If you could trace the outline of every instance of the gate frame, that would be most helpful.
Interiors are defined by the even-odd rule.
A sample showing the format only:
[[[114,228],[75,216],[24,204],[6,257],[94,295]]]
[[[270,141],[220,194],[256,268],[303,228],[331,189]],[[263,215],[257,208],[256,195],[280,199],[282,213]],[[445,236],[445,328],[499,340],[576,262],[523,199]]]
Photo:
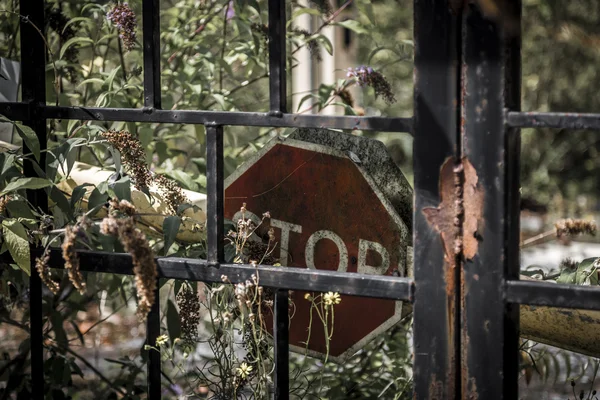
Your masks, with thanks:
[[[0,103],[0,113],[13,120],[21,120],[36,132],[42,150],[40,163],[45,166],[46,120],[54,119],[201,124],[207,128],[207,259],[157,258],[159,278],[221,283],[224,274],[234,283],[243,282],[258,269],[264,286],[275,288],[274,325],[275,361],[275,399],[289,399],[288,290],[337,291],[343,294],[414,302],[414,399],[458,399],[463,398],[512,399],[517,397],[519,304],[600,310],[600,292],[596,288],[519,280],[519,199],[520,128],[529,127],[600,130],[600,114],[582,114],[520,111],[521,62],[520,58],[521,32],[505,37],[497,23],[485,19],[473,5],[453,11],[446,1],[414,0],[415,81],[413,118],[300,115],[287,112],[286,97],[285,0],[268,0],[269,22],[270,111],[266,113],[161,110],[159,0],[143,0],[144,108],[136,109],[49,106],[46,102],[45,83],[46,45],[31,24],[44,27],[44,0],[20,0],[21,9],[29,12],[20,22],[22,59],[22,102]],[[414,139],[415,203],[413,230],[415,279],[350,274],[334,272],[223,263],[223,127],[227,125],[351,129],[413,133]],[[32,273],[30,281],[31,350],[33,399],[44,398],[42,284],[38,274]],[[472,216],[464,209],[465,187],[464,158],[474,166],[484,198],[476,253],[465,259],[465,222]],[[441,203],[442,166],[448,160],[453,161],[457,202],[454,227],[441,232],[429,223],[423,211]],[[133,275],[129,255],[79,250],[82,271]],[[161,398],[160,354],[151,352],[147,364],[148,399]],[[147,320],[147,343],[153,343],[161,332],[158,295]],[[48,211],[48,198],[43,190],[27,190],[28,199],[38,208]],[[49,265],[53,268],[65,268],[59,252],[53,250]],[[520,22],[521,0],[505,1]],[[24,161],[24,176],[36,176],[32,162]],[[457,240],[458,250],[449,253],[444,241]]]

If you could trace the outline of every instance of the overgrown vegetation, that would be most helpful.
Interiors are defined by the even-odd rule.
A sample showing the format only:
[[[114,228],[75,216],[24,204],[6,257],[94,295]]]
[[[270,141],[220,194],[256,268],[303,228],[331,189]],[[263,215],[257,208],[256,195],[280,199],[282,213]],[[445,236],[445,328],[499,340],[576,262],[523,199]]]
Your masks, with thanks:
[[[165,366],[164,397],[265,398],[271,391],[272,347],[264,321],[272,304],[272,293],[260,286],[260,276],[243,284],[193,285],[182,282],[160,282],[164,334],[156,343],[143,345],[144,331],[131,310],[137,307],[142,318],[154,300],[153,255],[205,256],[204,242],[182,240],[178,235],[182,227],[202,236],[202,228],[182,188],[203,193],[206,184],[205,135],[203,126],[50,120],[46,166],[37,165],[38,178],[23,178],[24,161],[39,162],[41,150],[32,130],[16,122],[11,142],[19,147],[0,152],[0,209],[2,253],[11,254],[14,264],[0,264],[0,335],[3,339],[0,381],[2,398],[28,398],[31,388],[29,373],[28,274],[39,273],[44,281],[45,374],[47,398],[112,398],[135,399],[144,397],[145,360],[149,351],[160,351]],[[268,109],[266,1],[170,0],[161,2],[162,108],[261,111]],[[335,10],[352,4],[355,17],[340,24],[359,37],[359,58],[343,79],[305,94],[317,112],[326,107],[340,107],[347,114],[405,116],[412,115],[412,2],[355,0],[331,6],[328,2],[311,2],[309,8],[290,2],[288,32],[289,70],[297,64],[297,48],[307,46],[315,63],[333,47],[321,29],[334,23]],[[64,105],[110,107],[142,107],[141,2],[94,2],[47,0],[48,25],[39,28],[48,43],[47,102]],[[525,0],[524,17],[523,110],[595,111],[600,108],[596,92],[600,6],[595,1],[547,2]],[[349,399],[382,398],[409,399],[412,379],[409,322],[405,321],[340,365],[299,356],[293,358],[291,392],[298,398]],[[596,180],[598,141],[592,132],[524,130],[523,196],[527,204],[551,210],[559,217],[581,216],[597,201]],[[137,261],[136,278],[79,273],[74,248],[130,252]],[[290,129],[226,128],[225,170],[228,175],[253,151],[275,135],[288,135]],[[228,259],[277,265],[268,228],[265,242],[245,243],[246,234],[257,227],[232,224]],[[18,0],[0,0],[0,56],[10,60],[20,59]],[[76,161],[97,166],[114,173],[106,182],[67,189],[64,185]],[[142,223],[143,213],[130,206],[135,190],[164,199],[159,227]],[[588,260],[564,264],[559,280],[571,283],[598,284],[597,262]],[[410,179],[412,164],[410,137],[371,133],[386,142],[393,157]],[[337,301],[334,293],[313,294],[308,298],[321,318],[311,329],[327,329]],[[69,269],[65,272],[47,269],[48,254],[29,254],[31,242],[47,248],[61,248]],[[545,375],[551,368],[538,368],[528,361],[553,362],[524,343],[523,376],[533,371]],[[25,197],[25,189],[44,189],[52,202],[49,214],[32,206]],[[306,12],[318,21],[312,32],[297,28],[294,20]],[[117,341],[130,342],[115,356],[104,356]],[[36,271],[30,271],[30,260],[38,256]],[[111,341],[100,331],[110,325]],[[592,385],[584,396],[595,398]]]

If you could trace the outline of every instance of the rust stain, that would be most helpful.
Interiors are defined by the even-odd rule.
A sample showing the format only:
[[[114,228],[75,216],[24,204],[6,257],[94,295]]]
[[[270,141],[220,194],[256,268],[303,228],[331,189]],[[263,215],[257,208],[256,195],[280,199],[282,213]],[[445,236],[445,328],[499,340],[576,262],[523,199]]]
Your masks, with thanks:
[[[459,163],[455,163],[453,158],[448,158],[444,163],[440,172],[440,192],[441,202],[437,208],[431,207],[424,208],[423,212],[429,224],[441,234],[447,260],[453,264],[452,259],[462,253],[466,259],[471,259],[477,254],[483,216],[484,193],[478,183],[478,177],[474,167],[467,158],[463,158]]]
[[[453,158],[448,158],[442,166],[440,173],[440,184],[439,186],[441,201],[437,208],[431,207],[424,208],[423,212],[428,222],[441,236],[445,252],[445,259],[453,265],[456,254],[455,239],[458,239],[457,235],[457,225],[460,225],[460,219],[456,214],[455,205],[459,202],[461,202],[461,198],[457,196],[456,190],[454,169],[455,167]]]
[[[478,184],[478,177],[475,169],[468,159],[462,158],[462,164],[464,167],[464,190],[463,201],[465,212],[463,227],[463,252],[465,259],[473,259],[478,250],[478,245],[481,235],[483,219],[484,193],[482,189]]]
[[[474,378],[470,378],[469,381],[467,394],[465,398],[469,400],[478,400],[479,397],[478,394],[476,382]]]
[[[443,164],[440,171],[439,191],[441,200],[438,207],[427,207],[422,210],[428,223],[440,234],[444,249],[445,280],[447,299],[447,313],[449,353],[449,364],[455,366],[455,353],[453,347],[454,339],[458,333],[454,330],[458,307],[465,310],[465,304],[466,285],[464,271],[460,271],[458,278],[456,268],[460,268],[463,260],[474,258],[478,251],[478,245],[481,238],[481,229],[483,217],[484,193],[479,184],[478,177],[475,169],[466,157],[457,162],[455,158],[449,157]],[[460,364],[462,380],[462,392],[473,399],[473,393],[477,394],[475,382],[463,379],[469,376],[468,371],[466,352],[469,345],[469,338],[466,331],[462,331],[461,340],[461,357]],[[455,381],[454,377],[457,372],[452,366],[447,377],[447,388],[453,390]],[[463,326],[466,326],[466,315],[462,314]],[[456,289],[460,290],[458,299],[456,293]]]
[[[445,398],[443,389],[443,385],[441,381],[437,380],[437,378],[435,374],[431,375],[428,397],[429,400],[441,400]]]

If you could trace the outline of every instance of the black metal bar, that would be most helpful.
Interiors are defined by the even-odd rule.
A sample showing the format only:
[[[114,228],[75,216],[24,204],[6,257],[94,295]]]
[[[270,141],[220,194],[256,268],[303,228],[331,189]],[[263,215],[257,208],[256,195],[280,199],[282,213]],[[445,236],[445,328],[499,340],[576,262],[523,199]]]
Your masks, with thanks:
[[[462,398],[509,399],[518,398],[516,354],[518,347],[517,325],[506,312],[503,292],[505,277],[511,267],[507,265],[507,238],[515,239],[508,230],[511,220],[506,217],[507,196],[515,193],[507,185],[506,147],[507,143],[504,124],[504,65],[502,32],[495,23],[484,18],[476,6],[470,6],[464,20],[463,59],[463,91],[462,95],[464,122],[462,144],[463,148],[464,188],[463,204],[465,208],[462,242],[465,260],[461,285],[463,289],[462,328],[463,363]]]
[[[521,184],[520,180],[521,166],[521,133],[519,128],[505,126],[505,138],[506,142],[505,161],[506,181],[505,185],[506,223],[505,239],[506,249],[506,260],[504,264],[504,279],[511,279],[518,280],[520,275],[520,212],[521,198],[520,194]],[[504,42],[504,101],[505,109],[516,111],[521,111],[521,47],[522,41],[521,26],[522,0],[513,0],[506,3],[510,14],[517,21],[510,35],[505,35]],[[504,333],[506,350],[504,372],[506,377],[505,386],[505,398],[518,397],[519,352],[514,347],[511,352],[510,346],[518,345],[520,326],[520,306],[510,303],[505,303]]]
[[[144,103],[145,107],[161,109],[161,84],[160,61],[160,0],[143,0],[143,52],[144,56],[143,60],[144,64]]]
[[[507,125],[511,127],[528,128],[546,128],[569,129],[577,129],[600,130],[600,114],[582,113],[548,112],[524,112],[512,111],[507,113]]]
[[[39,107],[46,103],[45,80],[46,52],[44,38],[39,34],[38,29],[44,29],[44,0],[20,0],[20,12],[24,14],[20,20],[21,52],[22,93],[22,100],[30,105],[28,119],[22,121],[34,130],[38,138],[41,150],[39,163],[44,169],[47,143],[46,136],[46,122],[39,114]],[[42,283],[34,268],[31,268],[30,289],[30,334],[32,399],[44,399],[44,364]],[[44,190],[27,190],[27,198],[34,207],[44,212],[48,212],[48,199]],[[34,166],[34,161],[24,160],[24,176],[33,177],[37,176]],[[27,153],[31,151],[25,144],[22,152]]]
[[[67,107],[66,107],[46,106],[41,109],[41,118],[52,119],[134,122],[151,123],[211,124],[229,126],[262,126],[285,127],[324,128],[347,130],[373,130],[387,132],[412,132],[412,118],[365,117],[353,116],[332,116],[301,114],[291,114],[285,113],[280,116],[275,116],[268,113],[207,111],[135,109]],[[18,120],[27,116],[27,104],[13,103],[0,103],[0,114]]]
[[[245,282],[252,279],[252,274],[259,274],[262,286],[291,290],[300,290],[312,292],[322,292],[333,291],[342,294],[375,298],[380,298],[413,302],[415,291],[413,279],[408,278],[372,275],[297,268],[286,268],[260,265],[255,267],[251,265],[231,264],[220,264],[218,268],[212,268],[206,260],[168,257],[156,258],[159,278],[207,282],[212,283],[221,283],[223,274],[233,283]],[[86,272],[134,275],[130,254],[78,250],[81,270]],[[60,249],[51,250],[51,258],[49,264],[51,268],[64,268],[64,262]],[[5,253],[0,255],[0,259],[7,259],[8,255]]]
[[[21,102],[0,102],[0,114],[1,114],[14,121],[22,121],[26,120],[31,119],[31,112],[29,104]]]
[[[161,360],[160,353],[153,350],[148,351],[147,370],[147,384],[148,400],[161,400]],[[147,316],[146,327],[146,340],[148,345],[156,346],[156,340],[160,335],[160,308],[159,283],[157,278],[157,287],[155,291],[155,299],[151,309]]]
[[[557,284],[549,282],[510,280],[506,282],[506,301],[515,304],[524,304],[542,306],[594,310],[600,310],[600,289],[594,287],[563,284]]]
[[[207,251],[207,259],[209,263],[218,264],[224,260],[224,249],[223,245],[224,237],[224,223],[223,225],[224,199],[223,166],[223,127],[214,125],[206,125],[207,145]]]
[[[275,295],[274,306],[274,318],[273,325],[275,369],[274,368],[275,400],[285,400],[289,399],[289,294],[287,290],[277,290]]]
[[[442,179],[440,168],[447,160],[454,160],[457,146],[457,84],[459,75],[456,43],[459,37],[457,16],[452,13],[447,3],[433,0],[414,0],[415,75],[414,90],[414,171],[415,207],[413,225],[414,258],[416,287],[414,310],[414,399],[457,399],[457,380],[460,375],[457,365],[460,358],[457,346],[457,334],[456,273],[455,256],[446,251],[448,245],[443,240],[453,241],[451,232],[442,232],[427,221],[425,209],[435,210],[442,200],[440,186]]]
[[[278,116],[282,113],[287,113],[286,98],[286,15],[286,4],[285,0],[268,0],[268,24],[269,44],[269,75],[270,97],[270,112]]]

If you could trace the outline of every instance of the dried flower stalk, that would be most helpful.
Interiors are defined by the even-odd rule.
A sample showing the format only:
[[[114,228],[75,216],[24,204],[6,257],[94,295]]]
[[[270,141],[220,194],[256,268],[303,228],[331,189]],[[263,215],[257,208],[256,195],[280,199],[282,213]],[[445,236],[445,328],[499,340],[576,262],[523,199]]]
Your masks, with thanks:
[[[65,262],[65,269],[67,270],[69,278],[73,285],[81,294],[85,293],[86,286],[82,275],[79,269],[79,259],[75,251],[75,246],[77,237],[80,233],[81,227],[76,225],[73,227],[67,226],[65,230],[65,238],[62,245],[62,255]]]
[[[42,281],[48,288],[53,294],[57,294],[60,289],[59,284],[52,279],[52,275],[48,265],[50,258],[50,249],[46,248],[42,256],[36,259],[36,269]]]
[[[179,308],[179,315],[181,323],[182,339],[188,341],[192,341],[196,339],[198,335],[198,325],[201,319],[200,312],[200,301],[196,293],[187,285],[183,285],[176,297],[177,304]]]
[[[133,269],[138,299],[139,300],[137,313],[139,318],[143,321],[147,316],[155,300],[155,292],[157,285],[157,267],[154,258],[154,254],[151,249],[145,235],[135,226],[135,207],[130,203],[125,200],[118,201],[114,199],[110,201],[109,214],[102,222],[100,228],[102,234],[117,236],[127,252],[132,256]]]
[[[124,130],[118,131],[110,130],[101,134],[121,155],[122,161],[127,171],[132,177],[136,188],[141,191],[146,191],[151,184],[155,184],[163,195],[171,213],[175,214],[180,204],[189,203],[189,201],[182,190],[175,182],[162,175],[153,174],[148,168],[146,164],[146,155],[145,151],[142,147],[140,141],[129,132]]]
[[[557,237],[568,236],[573,236],[583,234],[595,235],[597,230],[597,226],[595,221],[588,221],[580,219],[572,219],[564,219],[558,220],[555,224],[555,228]]]

